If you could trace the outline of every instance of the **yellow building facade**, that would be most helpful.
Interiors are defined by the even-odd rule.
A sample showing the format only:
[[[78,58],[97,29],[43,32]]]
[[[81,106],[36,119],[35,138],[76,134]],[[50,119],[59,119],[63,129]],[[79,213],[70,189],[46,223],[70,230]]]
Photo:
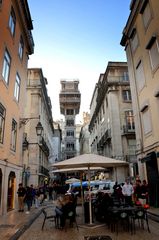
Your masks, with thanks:
[[[23,133],[19,126],[19,121],[23,116],[25,104],[27,73],[28,56],[33,53],[34,45],[31,30],[33,29],[32,22],[28,5],[27,0],[21,0],[14,1],[11,0],[7,1],[0,1],[0,74],[0,215],[6,214],[7,212],[16,208],[17,202],[17,191],[18,185],[22,180],[22,139]]]
[[[150,195],[150,205],[159,206],[159,126],[158,122],[159,116],[159,24],[158,26],[159,18],[159,0],[132,0],[130,6],[130,14],[125,27],[123,31],[123,35],[121,41],[121,45],[125,47],[127,58],[130,81],[132,94],[133,108],[135,120],[135,124],[137,147],[136,153],[138,159],[139,175],[142,181],[144,179],[148,180]]]

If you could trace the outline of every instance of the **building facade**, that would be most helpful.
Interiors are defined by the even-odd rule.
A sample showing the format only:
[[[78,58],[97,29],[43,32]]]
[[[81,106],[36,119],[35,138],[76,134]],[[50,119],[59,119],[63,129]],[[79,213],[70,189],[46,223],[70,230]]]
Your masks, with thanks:
[[[61,160],[61,148],[62,134],[62,130],[61,130],[59,122],[57,121],[58,122],[54,122],[54,130],[53,141],[54,149],[53,160],[52,164],[56,162]]]
[[[137,150],[137,155],[140,177],[147,180],[150,187],[150,205],[159,206],[159,131],[158,127],[159,109],[159,53],[159,28],[158,24],[159,16],[159,1],[155,0],[143,0],[141,1],[137,0],[135,1],[131,1],[130,9],[131,11],[125,27],[123,31],[123,35],[121,41],[121,45],[125,47],[127,57],[130,80],[132,92],[132,96],[134,113],[136,130]]]
[[[25,106],[26,99],[25,88],[26,90],[27,68],[29,55],[33,54],[34,48],[34,44],[31,31],[32,31],[33,27],[27,0],[20,1],[0,1],[0,74],[0,216],[17,207],[16,195],[18,184],[22,178],[22,132],[19,126],[19,120],[23,115],[23,110]]]
[[[52,161],[53,149],[53,140],[52,142],[54,132],[53,125],[52,112],[52,108],[50,99],[47,92],[47,79],[43,75],[42,69],[38,68],[29,68],[28,71],[27,89],[26,87],[27,95],[27,102],[25,110],[25,117],[21,121],[21,127],[24,131],[23,146],[23,182],[25,186],[33,184],[34,185],[43,185],[49,182],[49,166]],[[40,126],[42,131],[39,134],[37,131],[37,126]]]
[[[135,149],[136,145],[135,136],[135,127],[133,115],[131,97],[131,93],[129,79],[128,74],[127,63],[123,62],[108,62],[108,64],[105,73],[100,75],[99,80],[95,88],[93,96],[91,103],[90,113],[91,117],[89,128],[90,132],[90,140],[91,152],[99,154],[120,160],[123,160],[129,163],[130,168],[130,172],[125,171],[125,168],[121,168],[118,171],[118,180],[124,181],[125,176],[129,174],[134,177],[134,171],[136,171],[136,164]],[[110,173],[111,178],[116,179],[115,173],[114,169],[108,169],[108,173]]]
[[[76,124],[75,119],[77,114],[79,114],[80,105],[81,99],[81,95],[78,88],[79,81],[75,80],[69,81],[62,80],[61,83],[61,90],[59,96],[60,106],[60,110],[61,114],[63,114],[65,118],[65,122],[63,134],[63,145],[62,154],[63,159],[68,159],[73,157],[77,155],[77,149],[78,151],[76,144],[77,139],[76,136],[77,136],[76,129]]]
[[[90,149],[90,145],[89,141],[90,137],[89,127],[90,119],[90,114],[87,112],[83,112],[83,123],[81,129],[79,138],[80,150],[80,154],[86,154],[91,152]]]

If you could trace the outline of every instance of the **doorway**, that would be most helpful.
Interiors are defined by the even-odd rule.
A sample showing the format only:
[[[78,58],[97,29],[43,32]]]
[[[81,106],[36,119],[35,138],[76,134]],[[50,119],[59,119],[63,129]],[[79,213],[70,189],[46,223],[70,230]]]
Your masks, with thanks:
[[[2,198],[1,200],[2,196],[2,170],[0,168],[0,211],[1,209],[1,204]]]
[[[149,189],[149,199],[150,205],[155,207],[159,207],[159,176],[158,172],[157,159],[156,154],[157,153],[153,152],[149,155],[148,161],[146,161],[146,166],[147,174]]]
[[[7,211],[13,210],[14,206],[14,202],[15,190],[15,181],[16,177],[15,176],[15,172],[10,172],[8,179],[8,189],[7,204]]]

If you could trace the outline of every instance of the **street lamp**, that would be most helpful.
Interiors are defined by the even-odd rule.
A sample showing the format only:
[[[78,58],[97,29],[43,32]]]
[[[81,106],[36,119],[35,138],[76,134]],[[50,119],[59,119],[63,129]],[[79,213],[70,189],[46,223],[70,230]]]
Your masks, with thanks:
[[[37,136],[41,136],[43,131],[43,128],[41,122],[39,121],[36,127],[34,128],[36,128],[36,132]],[[23,141],[23,150],[24,152],[27,148],[28,150],[28,145],[30,144],[27,139],[27,137],[25,137]]]
[[[43,128],[41,122],[39,121],[36,127],[36,132],[37,136],[41,136],[43,131]]]

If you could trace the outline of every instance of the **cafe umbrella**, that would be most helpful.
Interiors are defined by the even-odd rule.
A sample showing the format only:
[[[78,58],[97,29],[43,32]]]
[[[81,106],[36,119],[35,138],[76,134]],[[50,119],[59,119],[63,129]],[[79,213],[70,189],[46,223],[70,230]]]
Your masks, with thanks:
[[[57,168],[58,169],[76,169],[86,167],[88,172],[89,191],[89,212],[90,226],[92,223],[92,213],[91,198],[90,179],[90,171],[91,167],[104,167],[102,168],[112,167],[116,169],[118,167],[128,167],[128,163],[124,161],[111,158],[95,154],[83,154],[69,159],[58,162],[52,165],[52,166]]]

